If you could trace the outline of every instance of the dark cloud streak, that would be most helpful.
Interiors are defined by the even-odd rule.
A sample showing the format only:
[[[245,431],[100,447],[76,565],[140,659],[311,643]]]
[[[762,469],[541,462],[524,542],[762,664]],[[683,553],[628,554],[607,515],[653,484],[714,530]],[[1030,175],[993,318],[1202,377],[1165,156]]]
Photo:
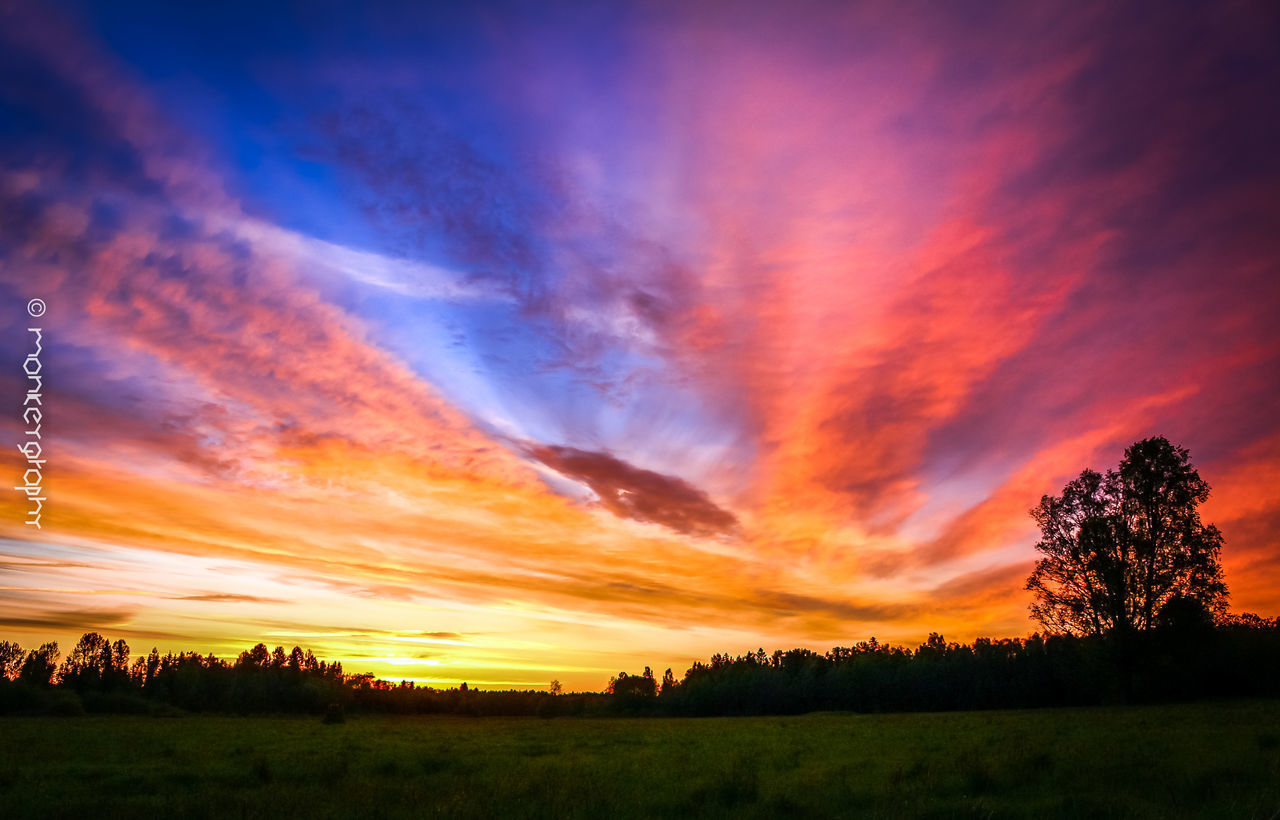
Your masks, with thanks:
[[[660,524],[681,533],[702,536],[734,533],[738,527],[736,516],[713,503],[706,493],[682,479],[633,466],[611,455],[559,446],[535,446],[528,450],[530,455],[560,473],[591,488],[605,507],[619,517]]]
[[[135,615],[135,610],[128,609],[118,610],[87,609],[85,610],[62,610],[27,616],[4,615],[0,617],[0,626],[21,629],[90,630],[97,628],[114,628],[129,623]]]

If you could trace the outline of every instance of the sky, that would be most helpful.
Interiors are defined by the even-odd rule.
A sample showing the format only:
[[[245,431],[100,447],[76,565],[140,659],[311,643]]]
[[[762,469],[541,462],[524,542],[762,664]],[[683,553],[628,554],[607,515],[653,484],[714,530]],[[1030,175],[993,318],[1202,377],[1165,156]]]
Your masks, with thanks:
[[[1130,442],[1159,434],[1186,448],[1214,491],[1202,514],[1224,532],[1223,564],[1234,610],[1280,615],[1280,12],[1275,4],[1005,3],[123,3],[0,3],[0,356],[0,444],[28,442],[26,363],[39,343],[43,503],[39,530],[28,524],[29,494],[7,489],[0,503],[0,636],[31,646],[96,630],[139,651],[193,649],[229,657],[256,643],[309,648],[349,670],[443,686],[600,690],[616,672],[685,667],[716,652],[894,642],[1026,635],[1036,528],[1027,511],[1084,469],[1114,466]],[[5,474],[22,486],[29,459],[9,448]]]

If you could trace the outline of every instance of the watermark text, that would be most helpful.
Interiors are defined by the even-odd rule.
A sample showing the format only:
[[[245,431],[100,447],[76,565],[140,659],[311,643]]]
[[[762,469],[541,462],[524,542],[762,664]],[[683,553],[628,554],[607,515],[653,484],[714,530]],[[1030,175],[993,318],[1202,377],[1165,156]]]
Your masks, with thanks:
[[[24,427],[24,440],[16,446],[26,459],[26,469],[23,475],[23,483],[13,488],[25,494],[28,500],[26,524],[40,529],[44,503],[47,499],[44,494],[43,475],[46,463],[42,435],[42,427],[44,418],[42,361],[43,343],[43,332],[41,327],[29,327],[30,347],[22,367],[27,380],[27,388],[22,407],[22,419]],[[44,315],[46,306],[42,299],[33,299],[26,305],[31,318],[38,318]]]

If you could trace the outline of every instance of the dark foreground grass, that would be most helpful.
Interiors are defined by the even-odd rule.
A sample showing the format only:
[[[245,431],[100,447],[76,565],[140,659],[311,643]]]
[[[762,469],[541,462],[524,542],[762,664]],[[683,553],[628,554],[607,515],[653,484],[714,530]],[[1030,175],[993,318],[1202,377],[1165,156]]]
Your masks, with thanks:
[[[355,717],[340,725],[323,725],[317,718],[134,717],[0,718],[0,817],[526,817],[847,816],[860,817],[1280,817],[1280,701],[1252,701],[1174,706],[894,715],[815,714],[796,717],[693,719],[520,719],[429,717]]]

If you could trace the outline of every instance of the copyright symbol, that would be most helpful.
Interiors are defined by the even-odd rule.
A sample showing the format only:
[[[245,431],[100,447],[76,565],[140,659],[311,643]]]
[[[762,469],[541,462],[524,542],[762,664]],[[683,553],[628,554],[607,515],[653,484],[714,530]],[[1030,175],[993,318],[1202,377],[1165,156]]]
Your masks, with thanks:
[[[42,299],[37,298],[29,301],[27,307],[30,316],[38,318],[46,313],[46,305]]]

